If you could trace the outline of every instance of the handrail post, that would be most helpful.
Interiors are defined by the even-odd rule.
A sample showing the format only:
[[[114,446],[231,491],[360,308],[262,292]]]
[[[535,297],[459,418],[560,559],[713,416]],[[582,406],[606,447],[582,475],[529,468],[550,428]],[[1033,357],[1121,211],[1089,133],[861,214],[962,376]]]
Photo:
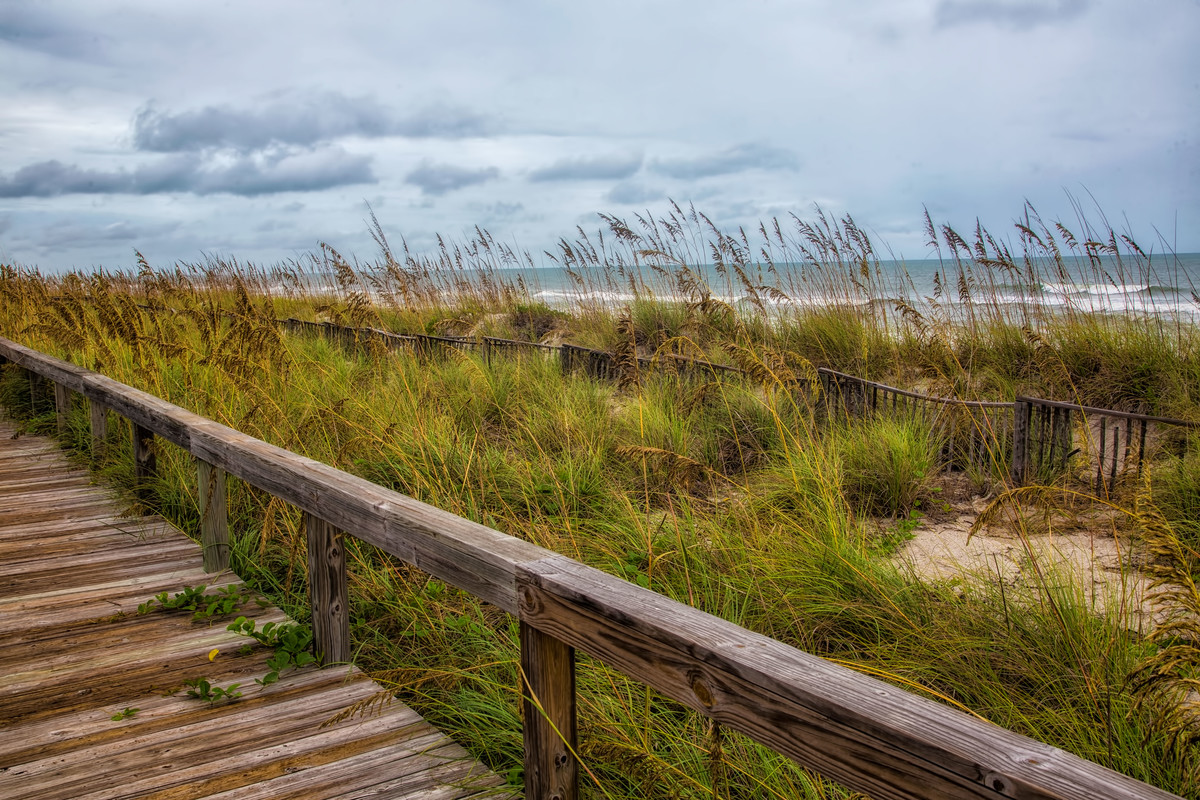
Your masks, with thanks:
[[[525,783],[525,797],[529,800],[575,800],[578,796],[578,777],[574,648],[522,621],[520,625]]]
[[[322,665],[350,662],[350,648],[348,596],[343,540],[341,533],[332,524],[306,512],[304,518],[307,542],[309,587],[315,655]]]
[[[70,407],[71,397],[71,392],[68,387],[58,382],[54,382],[54,393],[56,417],[56,431],[59,438],[63,438],[67,432],[68,426],[68,415]]]
[[[153,447],[154,432],[136,423],[131,421],[135,475],[135,490],[139,501],[146,505],[151,505],[153,498],[153,492],[149,484],[157,472],[156,458]]]
[[[1011,481],[1014,487],[1019,487],[1024,485],[1028,464],[1028,457],[1032,404],[1029,399],[1018,397],[1014,403],[1013,444],[1011,471]]]
[[[229,567],[230,547],[226,493],[226,475],[224,470],[214,466],[201,459],[197,459],[199,506],[201,518],[201,540],[204,570],[209,573],[222,571]]]
[[[108,416],[106,406],[97,400],[88,398],[91,433],[91,453],[93,460],[98,460],[103,457],[106,448]]]

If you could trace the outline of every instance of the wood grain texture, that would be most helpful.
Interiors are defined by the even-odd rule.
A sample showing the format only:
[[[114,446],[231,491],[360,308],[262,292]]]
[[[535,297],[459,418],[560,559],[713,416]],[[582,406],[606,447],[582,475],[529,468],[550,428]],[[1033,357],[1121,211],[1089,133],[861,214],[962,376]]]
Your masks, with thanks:
[[[521,568],[521,620],[677,700],[829,777],[879,800],[889,798],[1026,798],[1144,800],[1174,796],[1047,745],[1021,736],[826,661],[560,556]]]
[[[525,800],[574,800],[579,796],[578,789],[576,690],[574,648],[522,621],[520,630],[523,712],[523,733],[525,752]]]
[[[91,455],[94,460],[99,460],[105,455],[105,451],[108,432],[108,408],[96,400],[88,399],[91,434]]]
[[[1018,487],[1024,485],[1028,469],[1030,438],[1030,428],[1032,412],[1032,405],[1026,400],[1018,398],[1014,405],[1013,442],[1013,451],[1011,465],[1011,485]]]
[[[41,437],[13,437],[16,429],[0,421],[0,796],[8,800],[69,800],[114,798],[411,798],[419,795],[457,800],[496,790],[503,782],[403,704],[393,702],[331,726],[325,723],[351,705],[384,692],[353,667],[290,671],[266,688],[254,683],[266,675],[268,651],[258,646],[242,655],[247,639],[225,629],[229,620],[193,621],[188,613],[137,613],[137,606],[157,594],[205,584],[212,590],[237,583],[236,575],[206,575],[198,546],[159,518],[125,518],[112,494],[91,488],[89,474],[72,469],[65,457]],[[221,687],[239,682],[242,699],[214,705],[185,697],[183,681],[202,677]],[[238,611],[262,624],[287,620],[279,610],[250,603]],[[88,513],[78,518],[74,497],[86,497]],[[127,707],[139,709],[131,718],[114,721],[112,716]]]
[[[203,555],[204,568],[206,572],[219,572],[229,567],[230,553],[230,545],[226,488],[226,476],[224,470],[213,466],[202,460],[197,460],[197,473],[200,516],[201,514],[201,544]]]
[[[57,433],[60,438],[66,435],[68,428],[68,416],[70,409],[72,392],[68,387],[62,384],[54,383],[54,395],[56,418],[56,429]]]
[[[152,483],[157,471],[157,461],[154,445],[154,431],[134,422],[131,427],[133,450],[136,494],[141,502],[148,507],[152,506],[155,500]]]
[[[311,514],[304,514],[304,525],[306,533],[309,588],[315,655],[322,664],[347,663],[352,658],[349,626],[349,608],[345,553],[341,533],[328,523]]]

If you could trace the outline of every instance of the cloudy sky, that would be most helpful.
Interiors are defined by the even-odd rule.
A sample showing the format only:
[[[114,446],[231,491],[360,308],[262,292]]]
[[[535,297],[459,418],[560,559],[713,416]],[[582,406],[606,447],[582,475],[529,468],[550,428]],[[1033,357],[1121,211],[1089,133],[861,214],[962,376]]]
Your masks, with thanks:
[[[695,205],[724,227],[792,213],[811,218],[815,203],[837,216],[850,214],[902,257],[924,258],[921,209],[957,226],[1006,229],[1028,199],[1049,219],[1075,220],[1070,197],[1157,250],[1200,251],[1200,4],[1195,0],[758,0],[725,1],[375,0],[2,0],[0,15],[0,260],[49,270],[132,267],[136,248],[157,266],[222,254],[268,264],[309,252],[322,241],[368,260],[376,255],[364,221],[372,207],[390,237],[426,249],[438,234],[460,240],[478,224],[503,241],[537,253],[576,230],[598,228],[598,213],[663,212],[668,198]]]

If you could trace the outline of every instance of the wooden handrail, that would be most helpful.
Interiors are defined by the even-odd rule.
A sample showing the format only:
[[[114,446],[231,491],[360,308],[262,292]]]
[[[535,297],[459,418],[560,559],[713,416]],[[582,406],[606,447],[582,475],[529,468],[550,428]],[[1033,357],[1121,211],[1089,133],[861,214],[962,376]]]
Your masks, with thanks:
[[[847,786],[879,798],[1023,798],[1151,800],[1176,796],[1075,756],[806,653],[547,550],[467,520],[239,432],[115,381],[0,337],[0,356],[115,411],[205,462],[293,504],[311,516],[309,566],[321,575],[320,597],[314,597],[314,627],[336,624],[328,609],[344,608],[344,576],[336,531],[357,537],[517,616],[521,623],[523,694],[526,703],[527,797],[572,800],[577,796],[573,648],[583,651],[666,695]],[[337,643],[318,641],[317,651],[337,657]],[[336,622],[339,637],[348,623],[343,612]]]

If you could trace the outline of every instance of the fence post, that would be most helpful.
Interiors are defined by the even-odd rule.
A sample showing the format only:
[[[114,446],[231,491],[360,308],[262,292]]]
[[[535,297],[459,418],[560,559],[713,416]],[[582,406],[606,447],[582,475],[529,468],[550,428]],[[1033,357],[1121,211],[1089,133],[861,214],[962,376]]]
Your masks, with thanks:
[[[521,621],[520,632],[523,710],[525,793],[526,800],[575,800],[578,796],[578,767],[575,755],[577,747],[574,648]]]
[[[66,434],[68,426],[68,415],[70,407],[71,397],[71,392],[69,388],[59,382],[54,382],[54,392],[56,416],[56,430],[59,437],[61,438]]]
[[[89,412],[91,432],[91,455],[94,460],[98,460],[104,456],[106,447],[108,418],[107,413],[107,407],[98,401],[89,398]]]
[[[349,618],[345,556],[341,534],[332,524],[306,512],[304,518],[307,542],[309,587],[315,654],[321,665],[350,662]]]
[[[1014,403],[1013,446],[1011,469],[1011,480],[1014,487],[1018,487],[1024,485],[1028,464],[1028,457],[1032,404],[1029,399],[1018,397]]]
[[[225,471],[197,458],[199,504],[201,519],[201,540],[204,570],[209,573],[222,571],[229,567],[230,552]]]
[[[135,490],[139,501],[145,505],[151,505],[153,498],[153,493],[149,485],[157,470],[156,457],[153,448],[154,432],[131,421],[134,458],[135,478]]]

